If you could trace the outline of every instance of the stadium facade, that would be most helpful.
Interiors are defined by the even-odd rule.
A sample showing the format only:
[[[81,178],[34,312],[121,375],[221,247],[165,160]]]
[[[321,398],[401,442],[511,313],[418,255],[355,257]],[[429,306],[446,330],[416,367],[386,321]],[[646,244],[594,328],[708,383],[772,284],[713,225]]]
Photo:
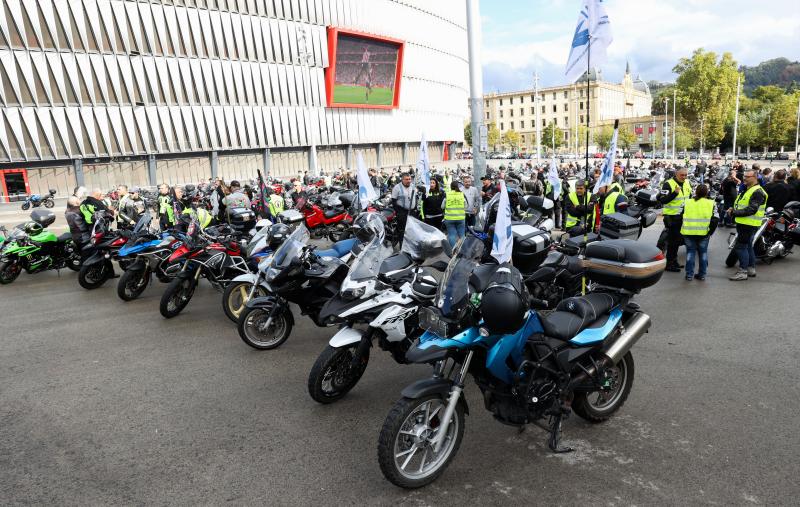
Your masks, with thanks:
[[[426,135],[431,161],[442,160],[451,142],[462,141],[468,86],[468,65],[465,12],[462,1],[386,0],[3,0],[0,10],[0,123],[0,201],[17,192],[39,193],[53,187],[63,196],[78,184],[106,189],[121,183],[144,186],[160,183],[193,183],[214,176],[250,180],[260,168],[282,177],[308,170],[312,144],[317,146],[318,167],[327,172],[354,167],[357,152],[361,151],[368,166],[396,166],[415,163],[422,134]],[[402,42],[400,82],[379,70],[349,74],[375,81],[374,87],[390,86],[400,94],[392,108],[329,105],[326,72],[330,65],[329,36],[334,28]]]

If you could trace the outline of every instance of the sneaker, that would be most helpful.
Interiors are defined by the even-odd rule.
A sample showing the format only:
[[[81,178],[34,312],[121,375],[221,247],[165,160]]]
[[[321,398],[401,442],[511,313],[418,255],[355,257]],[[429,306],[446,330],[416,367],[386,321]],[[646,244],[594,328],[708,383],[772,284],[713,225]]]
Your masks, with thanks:
[[[747,269],[747,273],[748,277],[756,277],[755,267],[748,267]]]
[[[748,275],[746,271],[737,271],[735,274],[730,277],[729,276],[729,280],[734,281],[744,281],[748,279]]]
[[[683,270],[677,265],[667,265],[667,268],[666,266],[665,271],[672,272],[680,272]]]
[[[701,281],[705,281],[706,277],[707,276],[703,275],[696,274],[695,276],[694,274],[694,279]]]
[[[687,275],[685,278],[686,281],[691,281],[693,280],[693,276],[691,275]]]

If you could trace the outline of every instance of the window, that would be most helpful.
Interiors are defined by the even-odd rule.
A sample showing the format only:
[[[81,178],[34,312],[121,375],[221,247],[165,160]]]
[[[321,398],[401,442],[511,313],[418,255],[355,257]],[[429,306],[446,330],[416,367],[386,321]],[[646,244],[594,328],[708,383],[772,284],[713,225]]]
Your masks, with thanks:
[[[510,109],[510,117],[513,117],[514,115],[514,110],[512,109]]]
[[[568,105],[568,103],[564,103],[564,109],[563,109],[565,112],[569,110]]]
[[[499,99],[499,105],[502,106],[503,104],[503,99]]]
[[[557,105],[555,104],[553,104],[552,109],[555,114],[557,111]]]
[[[556,127],[558,125],[557,120],[557,118],[555,118],[553,119],[553,123]]]
[[[499,117],[502,118],[503,118],[503,112],[501,109],[499,112]]]
[[[544,105],[542,105],[541,108],[541,112],[543,115],[546,111],[546,109]]]
[[[520,129],[524,129],[525,127],[525,123],[524,121],[520,121]]]
[[[564,141],[568,142],[569,140],[569,131],[565,131],[563,132],[564,136]]]
[[[488,108],[489,106],[489,102],[487,99],[485,102],[485,107]]]
[[[580,123],[584,123],[584,115],[580,115]]]
[[[509,100],[509,104],[513,105],[513,97],[510,97]]]
[[[555,100],[557,96],[556,92],[553,92],[552,94],[552,98]]]
[[[585,109],[584,108],[584,102],[581,101],[579,104],[580,111],[581,110]]]
[[[530,96],[532,104],[534,101],[535,103],[535,95],[532,95]]]
[[[565,99],[568,98],[568,91],[565,90],[563,93],[563,96]]]
[[[524,109],[522,106],[519,111],[520,116],[524,116]]]
[[[564,126],[567,127],[569,123],[568,119],[569,118],[565,116],[564,119]]]
[[[513,130],[514,128],[514,122],[512,122],[514,121],[510,122],[510,129]]]
[[[484,113],[486,114],[486,119],[488,120],[490,116],[489,112]]]
[[[546,120],[544,119],[541,120],[542,126],[542,127],[546,127]]]
[[[535,109],[536,108],[532,107],[530,109],[530,114],[533,115],[535,114]]]
[[[504,124],[502,121],[500,124],[500,129],[501,131],[504,130]]]

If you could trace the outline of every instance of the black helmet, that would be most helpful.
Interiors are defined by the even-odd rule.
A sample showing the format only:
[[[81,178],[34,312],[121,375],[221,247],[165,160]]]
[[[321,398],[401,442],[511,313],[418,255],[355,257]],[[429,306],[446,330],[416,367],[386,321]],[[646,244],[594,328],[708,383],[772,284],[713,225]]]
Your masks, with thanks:
[[[491,334],[508,334],[516,332],[524,323],[526,314],[528,310],[528,296],[521,276],[518,270],[509,264],[503,264],[495,272],[488,287],[483,293],[481,300],[481,312],[484,320],[485,326]]]
[[[386,228],[387,222],[386,218],[381,213],[373,212],[365,212],[358,215],[354,221],[352,227],[352,232],[359,242],[363,243],[367,243],[371,241],[378,235],[383,235]]]
[[[291,230],[289,226],[285,224],[281,223],[277,223],[270,226],[268,233],[268,242],[270,249],[275,250],[281,245],[286,238],[290,234]]]
[[[24,227],[24,231],[30,236],[36,235],[42,232],[43,226],[35,221],[31,221],[26,223]]]

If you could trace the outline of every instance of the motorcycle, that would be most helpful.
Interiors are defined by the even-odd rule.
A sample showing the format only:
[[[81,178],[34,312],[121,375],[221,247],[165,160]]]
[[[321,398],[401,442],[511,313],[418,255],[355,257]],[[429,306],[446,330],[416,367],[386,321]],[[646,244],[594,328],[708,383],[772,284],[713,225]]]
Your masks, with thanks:
[[[49,209],[54,207],[54,195],[56,194],[56,190],[50,189],[48,194],[43,196],[37,194],[33,194],[26,198],[26,199],[21,206],[21,209],[26,211],[32,207],[35,208],[41,206]]]
[[[347,238],[348,231],[353,222],[353,218],[347,211],[340,199],[338,193],[332,193],[325,200],[325,210],[314,201],[316,196],[309,197],[309,199],[300,198],[295,206],[304,216],[306,226],[313,238],[321,238],[325,237],[334,242]]]
[[[410,363],[433,364],[434,376],[408,385],[385,419],[378,440],[378,462],[386,479],[403,488],[419,488],[434,481],[455,457],[462,439],[468,407],[463,391],[466,376],[471,373],[482,394],[484,405],[499,422],[520,428],[532,422],[549,431],[548,446],[554,453],[572,450],[561,446],[561,423],[572,412],[592,423],[604,422],[621,408],[633,388],[634,364],[630,349],[650,327],[650,319],[633,300],[635,293],[658,282],[667,263],[656,247],[627,240],[608,240],[587,245],[585,255],[590,275],[605,287],[603,291],[564,300],[546,318],[525,307],[525,295],[514,268],[506,264],[498,266],[487,289],[481,294],[469,286],[470,275],[480,263],[485,244],[473,236],[467,236],[450,262],[436,296],[436,305],[420,310],[420,325],[425,331],[405,356]],[[497,308],[484,309],[490,293],[516,294],[519,310],[510,321],[495,315]]]
[[[438,283],[420,264],[442,252],[445,244],[449,247],[446,236],[436,228],[409,217],[406,227],[403,245],[400,253],[393,255],[385,245],[385,233],[382,222],[376,218],[375,224],[378,231],[353,264],[338,293],[325,304],[320,313],[320,320],[326,323],[342,322],[342,326],[316,360],[309,374],[308,389],[310,396],[319,403],[328,404],[341,399],[358,383],[368,364],[370,349],[375,341],[381,349],[391,353],[395,361],[401,364],[405,363],[405,354],[412,342],[419,334],[417,315],[419,308],[431,304]],[[367,324],[365,331],[355,329],[356,324]]]
[[[247,345],[260,350],[269,350],[277,348],[289,338],[295,321],[288,303],[298,304],[302,315],[308,315],[315,324],[321,327],[325,325],[318,317],[324,303],[336,294],[348,270],[346,262],[339,258],[350,250],[317,251],[306,243],[310,238],[310,232],[301,223],[270,257],[262,258],[257,275],[247,274],[241,278],[247,277],[252,284],[245,305],[238,318],[237,329],[240,337]],[[355,240],[349,240],[351,251],[355,246]]]
[[[56,220],[53,211],[35,210],[30,215],[31,221],[14,230],[7,236],[0,252],[0,284],[11,284],[24,269],[29,274],[33,274],[47,270],[67,268],[76,271],[81,270],[81,258],[69,232],[57,236],[46,228]]]
[[[783,211],[776,212],[771,208],[767,208],[765,215],[760,226],[754,235],[752,241],[756,257],[770,265],[775,259],[785,258],[792,253],[792,249],[798,238],[798,223],[796,212],[800,212],[800,202],[793,201],[786,204]],[[739,259],[735,250],[735,246],[738,236],[737,232],[730,232],[728,243],[729,253],[725,260],[726,267],[733,267]]]
[[[79,284],[85,289],[92,290],[102,286],[105,282],[113,277],[114,270],[112,260],[118,259],[118,252],[127,242],[130,237],[130,231],[124,230],[112,230],[113,215],[105,211],[99,211],[94,214],[90,243],[83,247],[84,259],[79,272],[78,279]],[[131,260],[122,258],[119,263],[122,270],[126,269]]]

